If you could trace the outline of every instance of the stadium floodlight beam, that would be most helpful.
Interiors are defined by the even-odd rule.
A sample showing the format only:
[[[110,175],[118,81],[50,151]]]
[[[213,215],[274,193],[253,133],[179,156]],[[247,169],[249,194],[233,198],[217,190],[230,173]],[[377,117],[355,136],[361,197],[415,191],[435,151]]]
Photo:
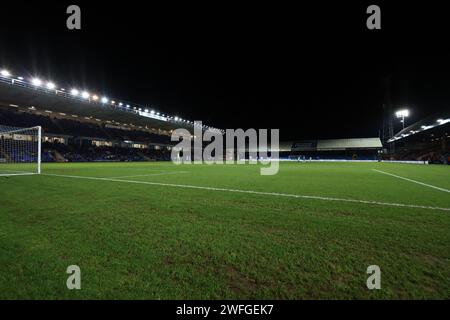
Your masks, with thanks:
[[[31,83],[35,86],[40,86],[42,85],[42,81],[38,78],[33,78],[31,81]]]
[[[87,99],[89,99],[90,96],[88,92],[84,91],[81,93],[82,98]]]
[[[51,82],[48,82],[46,85],[48,89],[55,89],[55,84]]]
[[[73,96],[76,96],[80,93],[79,92],[77,89],[73,89],[72,88],[71,93]]]
[[[1,76],[5,77],[9,77],[11,75],[9,71],[5,69],[4,69],[0,71]]]
[[[395,113],[396,117],[399,118],[402,124],[404,130],[405,124],[405,118],[409,116],[409,110],[407,109],[402,109],[404,110],[400,110]]]

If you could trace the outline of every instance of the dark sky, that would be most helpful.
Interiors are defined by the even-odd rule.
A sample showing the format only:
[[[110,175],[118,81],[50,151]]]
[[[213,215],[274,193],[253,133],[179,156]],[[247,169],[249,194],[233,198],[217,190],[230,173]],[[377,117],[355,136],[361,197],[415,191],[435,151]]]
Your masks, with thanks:
[[[44,1],[0,3],[0,67],[6,67],[16,74],[37,75],[65,87],[76,86],[133,102],[156,106],[160,111],[222,128],[279,128],[283,139],[334,138],[377,136],[381,126],[382,105],[385,100],[385,79],[390,78],[390,89],[393,108],[408,106],[412,113],[409,122],[450,107],[450,59],[446,44],[449,36],[445,6],[437,4],[414,5],[409,2],[395,1],[397,6],[378,1],[382,11],[382,30],[370,31],[365,28],[367,6],[373,2],[337,1],[307,3],[249,2],[243,7],[242,2],[194,1],[181,3],[164,1],[165,5],[148,4],[144,1],[109,2],[97,1]],[[66,7],[71,4],[79,4],[82,11],[82,31],[69,31],[66,27]]]

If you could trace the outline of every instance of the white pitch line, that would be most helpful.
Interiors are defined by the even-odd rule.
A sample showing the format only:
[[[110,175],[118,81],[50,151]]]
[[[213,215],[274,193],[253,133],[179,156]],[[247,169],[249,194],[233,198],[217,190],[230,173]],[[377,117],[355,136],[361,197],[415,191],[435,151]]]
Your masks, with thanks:
[[[142,177],[153,176],[166,175],[177,174],[190,173],[187,171],[172,171],[168,172],[163,172],[150,174],[136,175],[121,176],[113,177],[108,177],[111,179],[120,179],[125,178]]]
[[[124,180],[98,177],[78,176],[54,174],[43,174],[41,175],[58,177],[82,179],[127,183],[149,185],[193,189],[197,189],[213,191],[218,191],[249,194],[274,196],[294,198],[309,199],[329,201],[343,202],[364,204],[385,206],[398,207],[427,209],[445,211],[450,211],[450,208],[426,206],[420,205],[407,204],[383,202],[365,200],[361,200],[316,196],[301,195],[269,192],[264,192],[248,190],[233,189],[210,187],[179,184],[154,182],[144,181]]]
[[[407,178],[390,173],[375,169],[372,169],[373,171],[394,177],[405,180],[411,182],[428,187],[439,190],[445,192],[449,193],[450,191],[450,190],[443,188],[442,188],[428,184],[418,181]]]
[[[30,175],[34,175],[37,173],[9,173],[5,174],[0,174],[0,177],[9,176],[15,176]]]

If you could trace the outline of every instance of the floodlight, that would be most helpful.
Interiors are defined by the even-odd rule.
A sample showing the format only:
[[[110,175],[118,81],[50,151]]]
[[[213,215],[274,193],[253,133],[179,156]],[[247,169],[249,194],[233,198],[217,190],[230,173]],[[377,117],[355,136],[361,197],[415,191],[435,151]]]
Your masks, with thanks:
[[[102,97],[101,102],[104,103],[108,103],[108,98],[104,97]]]
[[[179,119],[176,115],[174,119],[176,121],[178,121]]]
[[[80,93],[79,92],[77,89],[73,89],[72,88],[71,93],[73,96],[76,96]]]
[[[47,86],[48,89],[54,89],[55,88],[55,84],[51,82],[48,82],[46,86]]]
[[[23,80],[25,78],[18,76],[20,77],[17,77],[18,80]]]
[[[90,96],[88,92],[84,91],[81,93],[82,98],[87,99],[89,99]]]
[[[408,117],[409,115],[409,110],[406,109],[398,111],[395,113],[397,118],[401,118]]]
[[[33,78],[32,81],[31,81],[34,86],[40,86],[42,85],[42,81],[41,80],[37,78]]]
[[[9,77],[10,76],[10,72],[7,70],[4,69],[0,71],[1,76],[5,77]]]
[[[405,109],[401,110],[400,110],[395,113],[396,117],[401,119],[400,121],[402,124],[404,130],[405,127],[405,117],[408,117],[409,115],[409,110]]]
[[[95,101],[96,101],[100,98],[96,95],[93,95],[92,99]]]
[[[152,109],[150,113],[152,114],[155,114],[155,111],[153,110]]]

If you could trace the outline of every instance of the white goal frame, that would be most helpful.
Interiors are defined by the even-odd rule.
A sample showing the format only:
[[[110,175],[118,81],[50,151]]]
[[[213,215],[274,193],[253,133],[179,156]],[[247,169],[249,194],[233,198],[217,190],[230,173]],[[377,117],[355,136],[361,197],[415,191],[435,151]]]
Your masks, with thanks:
[[[0,177],[23,175],[30,175],[41,174],[42,128],[39,126],[24,128],[12,127],[0,125]]]

